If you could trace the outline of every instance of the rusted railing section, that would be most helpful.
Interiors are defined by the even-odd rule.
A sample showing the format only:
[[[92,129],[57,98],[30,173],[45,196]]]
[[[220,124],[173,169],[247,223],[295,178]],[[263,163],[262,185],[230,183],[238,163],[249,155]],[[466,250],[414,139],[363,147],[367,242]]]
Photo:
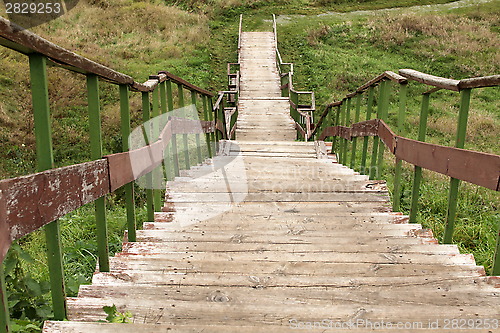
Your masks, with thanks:
[[[48,259],[54,315],[55,320],[64,320],[66,315],[65,291],[58,218],[88,203],[95,202],[99,271],[109,271],[109,265],[105,203],[104,196],[121,187],[125,188],[125,198],[127,211],[128,241],[135,241],[136,222],[133,181],[144,175],[149,184],[166,174],[168,180],[178,175],[182,167],[189,168],[195,160],[200,164],[204,158],[212,157],[218,138],[231,136],[235,129],[225,129],[225,115],[217,112],[213,113],[213,94],[166,71],[153,75],[144,83],[136,82],[130,77],[58,46],[0,17],[0,44],[29,56],[32,97],[35,127],[38,173],[0,181],[0,260],[4,258],[12,242],[44,225],[47,242]],[[92,161],[62,168],[54,169],[53,164],[47,70],[48,64],[64,68],[85,75],[87,79],[88,107],[90,127],[90,147]],[[163,128],[155,125],[150,136],[145,136],[146,146],[132,151],[129,146],[130,124],[130,92],[140,92],[142,97],[142,110],[144,122],[174,110],[174,105],[182,111],[185,104],[185,95],[190,94],[190,104],[195,106],[204,120],[194,120],[171,117]],[[99,84],[102,80],[118,85],[120,102],[122,153],[102,156]],[[2,274],[0,290],[0,333],[9,331],[9,311]],[[160,211],[162,204],[160,189],[146,189],[148,219],[153,220],[155,211]],[[177,136],[182,136],[185,166],[179,166]],[[235,78],[229,75],[229,80],[234,83],[227,95],[235,95],[239,89],[239,71]],[[196,157],[189,153],[188,135],[196,136]],[[205,135],[207,147],[202,150],[200,135]],[[173,91],[176,87],[177,93],[176,99]]]
[[[336,153],[339,162],[368,175],[373,179],[381,177],[383,165],[383,154],[386,146],[396,159],[394,179],[393,204],[393,211],[400,211],[402,166],[403,160],[414,165],[414,172],[409,222],[416,222],[422,177],[422,168],[450,176],[450,184],[446,225],[443,239],[444,243],[451,243],[453,234],[456,215],[458,193],[460,181],[466,181],[496,191],[500,191],[500,157],[496,155],[471,151],[464,149],[471,93],[471,89],[496,86],[500,85],[500,75],[457,80],[443,78],[408,69],[401,69],[398,74],[389,71],[385,72],[366,83],[340,101],[327,105],[313,130],[313,135],[321,134],[318,139],[323,141],[326,137],[333,136],[332,151]],[[455,147],[449,147],[425,143],[431,94],[442,89],[459,92],[460,98]],[[423,93],[421,107],[417,140],[405,139],[405,123],[408,88],[409,81],[414,81],[428,85],[431,89]],[[394,134],[386,125],[389,111],[389,84],[390,80],[399,86],[399,104],[397,114],[397,129],[399,136]],[[500,275],[500,233],[499,233],[493,263],[492,275]],[[365,122],[361,122],[361,102],[365,91],[367,98]],[[357,163],[357,137],[364,137],[359,167]],[[369,136],[373,136],[372,153],[368,152]],[[378,86],[378,96],[375,110],[375,93]],[[372,113],[376,113],[376,119],[372,119]],[[354,118],[350,113],[354,109]],[[370,165],[366,164],[370,158]]]
[[[298,91],[293,88],[293,63],[284,63],[278,48],[278,39],[276,18],[273,13],[273,28],[275,41],[276,63],[280,77],[280,87],[283,97],[289,97],[290,107],[290,115],[295,122],[295,126],[297,131],[297,139],[303,138],[306,141],[312,137],[314,123],[313,119],[313,115],[316,108],[314,92],[304,91]]]

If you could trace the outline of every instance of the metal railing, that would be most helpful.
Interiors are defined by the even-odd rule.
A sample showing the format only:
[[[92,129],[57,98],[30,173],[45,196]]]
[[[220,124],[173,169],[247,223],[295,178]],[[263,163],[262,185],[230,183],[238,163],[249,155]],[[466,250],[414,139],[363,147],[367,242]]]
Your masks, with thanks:
[[[66,304],[63,266],[60,237],[60,226],[57,219],[87,203],[95,202],[96,232],[99,270],[103,272],[109,271],[109,262],[105,202],[105,195],[123,187],[125,196],[128,242],[136,241],[135,201],[133,181],[145,175],[147,183],[151,183],[165,175],[168,180],[180,175],[180,169],[188,169],[193,165],[213,156],[219,139],[234,135],[234,127],[226,128],[226,116],[217,109],[221,99],[212,107],[214,94],[165,71],[153,75],[144,83],[136,82],[130,77],[58,46],[0,17],[0,44],[29,56],[30,74],[35,130],[38,173],[26,176],[0,181],[0,262],[2,262],[12,242],[44,226],[47,244],[47,253],[54,317],[55,321],[66,319]],[[88,111],[90,126],[90,148],[92,161],[62,168],[54,169],[47,75],[47,63],[56,66],[85,75],[87,80]],[[129,140],[131,129],[130,92],[140,92],[142,99],[142,114],[144,122],[174,110],[174,102],[181,111],[186,105],[185,96],[189,96],[191,105],[200,106],[203,120],[194,120],[174,117],[170,117],[163,128],[154,128],[149,141],[145,134],[146,146],[130,151]],[[121,123],[122,153],[103,156],[102,150],[99,84],[101,80],[118,85]],[[9,311],[4,282],[3,265],[0,265],[0,332],[9,332]],[[163,204],[160,189],[147,188],[146,193],[147,218],[154,221],[154,211],[160,211]],[[226,94],[232,96],[239,90],[239,72],[236,72],[236,88]],[[195,135],[196,149],[189,149],[189,135]],[[179,159],[178,146],[184,151],[184,159]],[[206,148],[202,148],[201,135],[206,137]],[[234,126],[234,117],[230,117],[230,124]],[[140,161],[132,168],[131,161]],[[180,135],[182,142],[178,144],[177,140]],[[183,160],[184,165],[178,165]]]
[[[416,223],[419,206],[420,187],[422,180],[422,169],[424,168],[450,177],[447,216],[443,241],[446,245],[452,242],[457,209],[458,192],[460,181],[464,181],[496,191],[500,191],[500,155],[470,151],[464,149],[472,89],[496,86],[500,85],[500,75],[458,80],[447,79],[403,68],[398,74],[389,71],[385,72],[366,83],[340,101],[327,105],[312,134],[321,133],[318,140],[323,140],[328,136],[333,136],[332,151],[336,153],[338,162],[357,170],[373,179],[380,179],[383,169],[383,157],[385,146],[396,157],[395,164],[393,199],[393,211],[400,211],[401,195],[402,161],[414,164],[414,171],[409,222]],[[425,143],[431,93],[444,89],[460,93],[460,104],[456,133],[455,148]],[[417,141],[405,138],[405,128],[408,88],[409,80],[428,85],[432,88],[422,94],[422,98]],[[396,135],[386,124],[389,114],[389,84],[390,80],[399,86],[399,102],[397,114],[397,131],[401,136]],[[499,234],[494,257],[492,275],[500,275],[500,236]],[[361,121],[361,107],[363,95],[367,95],[365,121]],[[360,162],[357,166],[358,145],[356,140],[363,137]],[[375,102],[375,90],[378,86],[376,118],[372,119],[373,109]],[[368,151],[370,135],[373,138],[371,155]],[[370,165],[366,164],[370,155]],[[350,113],[354,109],[354,116]]]
[[[312,137],[314,121],[313,115],[316,108],[316,104],[314,92],[310,91],[298,91],[294,89],[293,82],[293,63],[284,63],[278,47],[278,39],[276,17],[273,13],[273,29],[275,41],[276,63],[280,78],[280,86],[282,97],[289,97],[290,107],[290,115],[294,121],[297,132],[297,139],[303,138],[306,142]]]

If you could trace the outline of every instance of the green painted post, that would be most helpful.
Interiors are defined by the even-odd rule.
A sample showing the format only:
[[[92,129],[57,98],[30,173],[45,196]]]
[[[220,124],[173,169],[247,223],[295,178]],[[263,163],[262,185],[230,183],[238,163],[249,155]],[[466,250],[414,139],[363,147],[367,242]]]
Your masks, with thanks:
[[[363,144],[361,160],[361,174],[367,174],[366,165],[367,158],[368,152],[369,137],[367,135],[365,138],[364,136]],[[373,106],[374,94],[374,87],[370,86],[368,90],[367,110],[366,111],[366,120],[371,120],[371,115]]]
[[[389,89],[388,82],[384,80],[380,84],[379,96],[378,113],[380,119],[386,122],[388,117],[389,101]],[[383,169],[383,158],[385,147],[385,145],[382,140],[379,140],[378,158],[378,162],[376,170],[376,178],[379,179],[381,178]]]
[[[447,218],[443,240],[444,244],[450,244],[452,240],[456,215],[458,199],[458,192],[460,183],[460,179],[450,178],[450,187],[449,194]],[[465,89],[461,91],[461,98],[457,130],[455,147],[463,149],[465,142],[467,129],[468,117],[470,106],[471,89]]]
[[[153,133],[151,143],[157,142],[160,134],[160,127],[159,118],[160,114],[159,97],[159,90],[158,85],[152,92],[152,119],[154,119],[153,124]],[[153,170],[153,197],[154,207],[155,211],[160,211],[162,206],[161,192],[159,188],[157,188],[162,182],[162,167],[160,166]]]
[[[145,177],[146,177],[146,205],[147,215],[148,221],[154,221],[154,213],[155,209],[154,204],[154,196],[152,188],[153,188],[153,178],[152,173],[148,173]],[[143,121],[145,125],[150,119],[150,103],[149,92],[142,92],[142,99]],[[150,137],[152,137],[151,133],[144,132],[144,136],[146,144],[150,144]],[[144,129],[145,131],[149,131],[150,127]]]
[[[408,87],[407,83],[400,84],[399,104],[399,108],[397,121],[399,136],[405,136],[404,124],[405,124],[406,113],[407,93]],[[396,158],[395,171],[394,181],[393,200],[393,211],[396,212],[400,211],[401,193],[402,162],[401,160]]]
[[[202,96],[202,100],[204,115],[204,120],[207,121],[211,121],[211,113],[208,109],[207,96],[203,95]],[[207,146],[207,150],[208,158],[212,158],[213,157],[212,150],[211,141],[211,137],[210,133],[206,133],[205,136]]]
[[[1,305],[0,312],[0,333],[6,333],[10,332],[10,318],[8,301],[6,293],[5,280],[4,267],[4,263],[0,261],[0,307]]]
[[[188,171],[190,168],[189,147],[189,145],[188,134],[184,134],[182,135],[183,141],[183,146],[185,163],[185,167]],[[183,85],[179,83],[177,85],[178,90],[179,106],[179,107],[182,111],[181,112],[181,117],[187,118],[186,112],[183,108],[185,107],[184,96]]]
[[[218,115],[216,114],[216,110],[214,110],[213,99],[214,98],[210,97],[208,99],[208,105],[209,119],[214,122],[214,132],[211,133],[211,142],[213,142],[212,151],[213,149],[213,154],[214,156],[218,154],[219,144],[219,136],[216,129],[217,119]]]
[[[160,104],[161,114],[165,114],[167,111],[167,106],[166,87],[166,82],[164,81],[160,83],[159,82],[159,86]]]
[[[179,165],[178,153],[177,144],[177,138],[176,134],[172,134],[170,148],[169,150],[172,152],[171,157],[172,155],[173,173],[173,178],[180,176]],[[170,80],[166,81],[165,82],[166,87],[167,105],[168,111],[171,112],[174,110],[173,95],[172,87],[172,83]]]
[[[337,162],[340,163],[340,139],[334,135],[332,143],[332,152],[336,153]],[[337,126],[340,125],[341,113],[341,106],[343,105],[339,105],[336,109],[335,119],[333,125],[333,126]]]
[[[345,102],[340,105],[340,115],[338,125],[340,126],[344,126],[346,117],[346,106],[347,104],[345,100],[342,102]],[[339,163],[343,164],[345,159],[344,153],[344,149],[345,141],[343,138],[339,137]]]
[[[352,98],[348,96],[346,109],[345,113],[345,117],[343,125],[347,127],[349,127],[351,119],[351,110]],[[349,163],[348,158],[348,154],[349,146],[350,144],[348,139],[344,139],[343,155],[343,159],[342,164],[346,165],[346,167]]]
[[[130,134],[130,111],[129,90],[128,86],[123,84],[119,86],[120,105],[121,123],[122,147],[123,152],[129,151],[129,141],[128,141]],[[135,213],[134,190],[134,182],[124,185],[126,207],[127,215],[128,237],[128,242],[136,242],[136,224]]]
[[[369,179],[372,180],[376,178],[377,172],[377,167],[378,163],[377,161],[378,151],[380,143],[380,139],[378,136],[374,136],[373,141],[371,160],[369,174]],[[377,102],[377,113],[376,117],[380,119],[380,115],[379,113],[381,100],[380,102],[380,98]],[[381,88],[379,85],[379,97]]]
[[[201,143],[200,134],[196,133],[198,134],[195,134],[196,147],[197,153],[197,160],[198,164],[201,164],[203,161],[201,146]],[[197,112],[197,94],[195,91],[191,91],[191,102],[196,110]]]
[[[493,276],[500,276],[500,229],[497,236],[496,245],[496,249],[495,249],[491,274]]]
[[[171,180],[175,177],[172,173],[173,169],[172,164],[170,158],[170,148],[171,144],[169,143],[164,149],[163,169],[165,180]],[[160,91],[159,89],[160,95],[160,106],[161,114],[166,114],[168,110],[168,104],[166,88],[166,81],[164,81],[159,84]]]
[[[36,144],[38,171],[44,171],[53,168],[53,158],[50,116],[48,93],[48,86],[46,68],[46,57],[40,54],[30,54],[29,57],[32,97],[34,116]],[[64,320],[66,317],[66,301],[65,296],[64,273],[62,258],[59,222],[56,220],[45,226],[45,232],[50,280],[54,315],[54,320]]]
[[[416,219],[418,211],[418,203],[420,192],[420,187],[422,176],[422,168],[418,166],[415,166],[412,193],[411,207],[410,211],[409,222],[412,223],[416,223],[417,219]],[[426,92],[423,97],[421,109],[419,127],[419,131],[417,140],[424,142],[426,135],[428,112],[429,114],[429,108],[430,94]]]
[[[91,158],[93,160],[102,159],[102,154],[101,120],[100,111],[99,83],[97,75],[87,74],[88,105],[90,134]],[[109,258],[106,214],[105,205],[105,197],[100,197],[95,202],[96,235],[98,248],[99,268],[100,272],[109,272]]]
[[[355,114],[354,123],[358,123],[360,119],[361,102],[362,96],[360,92],[358,95],[357,93],[356,99]],[[350,168],[353,169],[355,168],[356,153],[357,145],[357,137],[353,137],[352,140],[352,148],[351,159]]]
[[[167,106],[167,110],[168,112],[172,112],[174,110],[173,95],[172,88],[172,84],[170,80],[168,80],[164,82],[165,84],[166,92]]]
[[[297,109],[295,108],[298,108],[298,95],[296,92],[292,91],[290,91],[290,99],[295,105],[295,107],[294,108],[291,104],[290,107],[291,115],[295,122],[299,124],[300,124],[300,115]],[[297,140],[300,140],[301,136],[300,132],[297,129]]]

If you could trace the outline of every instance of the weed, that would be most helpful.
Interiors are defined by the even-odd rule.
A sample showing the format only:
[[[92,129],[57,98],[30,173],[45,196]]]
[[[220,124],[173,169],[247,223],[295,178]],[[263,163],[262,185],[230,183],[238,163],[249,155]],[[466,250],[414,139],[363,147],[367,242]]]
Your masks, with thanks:
[[[116,305],[114,304],[111,306],[104,306],[103,309],[106,314],[107,314],[106,321],[110,323],[130,323],[131,321],[132,316],[133,316],[131,312],[127,312],[129,311],[123,313],[118,311]]]

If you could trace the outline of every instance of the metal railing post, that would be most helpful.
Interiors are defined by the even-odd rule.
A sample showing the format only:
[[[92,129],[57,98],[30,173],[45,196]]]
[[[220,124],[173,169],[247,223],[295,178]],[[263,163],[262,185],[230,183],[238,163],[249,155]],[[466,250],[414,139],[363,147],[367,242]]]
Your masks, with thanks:
[[[87,75],[88,107],[89,117],[91,156],[92,160],[102,159],[102,147],[101,124],[100,107],[99,86],[98,75],[88,74]],[[98,253],[99,271],[104,272],[109,272],[109,257],[107,227],[105,203],[105,197],[103,196],[94,202],[95,208],[96,234],[98,249]]]
[[[147,186],[146,187],[146,205],[147,217],[149,221],[154,221],[154,213],[155,209],[154,205],[153,182],[153,177],[152,173],[148,173],[145,177]],[[142,101],[143,119],[143,123],[147,124],[150,119],[150,103],[149,92],[142,92]],[[151,144],[150,139],[152,136],[150,132],[150,126],[144,128],[144,136],[146,145]]]
[[[360,119],[361,102],[362,96],[359,92],[356,96],[356,101],[355,112],[354,123],[358,123]],[[357,145],[357,137],[353,137],[352,140],[352,148],[351,159],[350,168],[353,169],[355,168],[356,153]]]
[[[342,126],[349,127],[350,123],[352,98],[348,96],[345,114],[345,118]],[[343,139],[344,144],[342,157],[343,156],[342,164],[346,165],[347,166],[349,162],[348,161],[348,154],[349,146],[350,144],[348,139]]]
[[[340,126],[344,126],[346,117],[346,107],[347,103],[345,99],[342,104],[340,106],[340,113],[338,125]],[[344,153],[344,149],[345,141],[341,136],[339,139],[339,163],[343,164],[345,159]]]
[[[388,101],[389,95],[389,91],[388,82],[384,80],[384,81],[380,82],[379,98],[378,111],[378,118],[386,122],[388,117],[389,99]],[[376,170],[376,179],[380,179],[382,175],[385,145],[382,140],[379,140],[378,157],[378,162]]]
[[[151,113],[153,121],[153,130],[151,143],[155,142],[159,138],[160,132],[160,122],[159,118],[160,114],[159,95],[159,90],[158,85],[152,92],[152,113]],[[162,166],[159,166],[152,171],[153,179],[153,193],[154,211],[160,211],[162,206],[161,192],[159,186],[162,182]]]
[[[125,152],[129,150],[130,122],[130,111],[129,88],[127,85],[121,84],[119,86],[120,104],[121,124],[122,146],[122,150]],[[128,239],[129,242],[136,242],[136,224],[135,213],[134,190],[134,182],[129,183],[124,185],[126,209],[127,213]]]
[[[40,54],[30,54],[29,59],[34,120],[37,157],[37,167],[38,171],[44,171],[53,168],[53,157],[51,131],[47,76],[46,67],[46,57]],[[59,221],[55,220],[45,226],[45,232],[47,247],[47,252],[54,316],[54,320],[64,320],[66,317],[66,306],[63,261],[62,258]]]
[[[410,223],[416,223],[416,219],[418,211],[418,204],[420,192],[420,187],[422,176],[422,168],[418,166],[415,166],[414,171],[414,175],[412,191],[412,196],[409,220]],[[427,125],[427,121],[429,110],[430,93],[424,93],[423,96],[420,116],[419,127],[419,131],[417,140],[420,141],[425,142],[426,133]]]
[[[179,161],[178,155],[177,140],[177,136],[176,134],[172,134],[171,138],[171,142],[170,149],[172,153],[173,174],[173,178],[180,176]],[[171,112],[174,110],[172,84],[173,83],[169,80],[165,82],[166,86],[167,103],[168,111]]]
[[[4,267],[4,263],[0,261],[0,333],[6,333],[10,332],[10,317],[9,306],[7,297],[6,293],[5,278]]]
[[[188,134],[184,134],[182,135],[183,141],[183,146],[184,154],[185,166],[188,171],[190,168],[189,147],[189,145]],[[177,85],[178,91],[178,95],[179,107],[181,110],[181,116],[185,118],[187,118],[186,111],[184,108],[185,107],[184,96],[183,85],[179,83]]]
[[[398,115],[397,120],[397,125],[400,136],[405,136],[404,123],[405,125],[406,112],[407,94],[408,86],[406,82],[400,84],[399,105]],[[395,167],[394,185],[393,194],[393,211],[396,212],[400,211],[401,195],[401,187],[402,165],[402,161],[396,158]]]
[[[496,248],[495,248],[493,261],[491,275],[494,276],[500,276],[500,230],[497,234],[496,244]]]
[[[335,153],[337,158],[337,163],[340,163],[340,139],[336,136],[334,136],[332,142],[332,153]],[[337,108],[334,120],[333,126],[337,126],[340,125],[342,105],[338,105]]]
[[[201,96],[202,100],[204,119],[206,121],[211,121],[211,113],[208,109],[207,96],[203,95]],[[212,158],[213,156],[212,152],[211,139],[211,134],[206,132],[205,137],[207,146],[207,150],[208,158]]]
[[[368,152],[369,137],[367,135],[365,138],[364,136],[363,144],[361,160],[361,165],[360,170],[361,174],[367,174],[366,165],[367,158]],[[366,113],[366,119],[364,120],[370,120],[372,111],[374,95],[374,90],[373,86],[370,86],[368,90],[367,108]]]
[[[446,244],[451,244],[453,235],[457,208],[458,196],[458,192],[460,183],[460,179],[450,178],[450,185],[448,203],[447,218],[444,233],[443,242]],[[455,147],[463,149],[465,143],[470,105],[471,89],[465,89],[460,92],[461,97],[460,108],[459,112]]]
[[[201,164],[203,161],[202,153],[201,148],[201,143],[200,134],[196,133],[198,134],[195,134],[196,147],[197,155],[197,160],[198,164]],[[191,103],[193,104],[196,111],[197,113],[197,94],[195,91],[191,91]]]
[[[170,158],[171,142],[164,148],[163,171],[165,180],[171,180],[175,177],[172,173],[173,170],[172,165]],[[160,102],[160,106],[161,114],[163,115],[172,110],[168,110],[168,104],[166,88],[166,81],[164,81],[159,84]]]

